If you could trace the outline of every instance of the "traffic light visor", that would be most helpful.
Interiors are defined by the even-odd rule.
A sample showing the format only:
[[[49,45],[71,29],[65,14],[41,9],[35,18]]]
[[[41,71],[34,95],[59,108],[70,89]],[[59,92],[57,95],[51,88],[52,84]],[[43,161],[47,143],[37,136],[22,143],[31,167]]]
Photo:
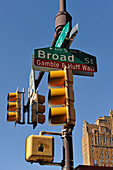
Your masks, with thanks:
[[[9,102],[13,102],[14,100],[14,102],[17,101],[17,96],[18,96],[17,92],[13,93],[8,93],[8,95],[7,99]],[[21,100],[21,94],[19,94],[19,100]]]
[[[9,102],[7,105],[7,111],[16,111],[17,109],[17,102]],[[21,103],[19,101],[19,109],[21,109]]]
[[[59,88],[57,89],[51,89],[49,90],[48,99],[48,103],[49,107],[51,107],[55,105],[60,106],[65,105],[66,99],[66,89],[64,88]]]
[[[17,117],[17,112],[8,112],[7,115],[7,121],[10,121],[8,122],[12,121],[16,121]],[[21,114],[19,114],[19,120],[21,120]]]
[[[52,125],[61,125],[66,123],[67,121],[67,117],[68,111],[67,107],[58,107],[54,108],[50,108],[49,113],[49,123],[50,127]]]
[[[33,113],[32,112],[31,118],[32,122],[40,123],[41,124],[45,123],[45,115],[38,113],[39,114]]]
[[[57,86],[62,87],[64,87],[65,77],[65,71],[61,70],[62,71],[50,71],[48,77],[48,88],[54,88],[55,86],[59,87]]]
[[[38,103],[42,104],[45,103],[45,96],[41,95],[38,95]]]

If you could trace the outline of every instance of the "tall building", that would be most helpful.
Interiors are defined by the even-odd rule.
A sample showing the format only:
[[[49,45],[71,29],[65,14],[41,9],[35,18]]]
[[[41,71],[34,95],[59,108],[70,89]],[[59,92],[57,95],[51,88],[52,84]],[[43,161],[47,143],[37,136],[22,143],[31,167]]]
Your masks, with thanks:
[[[83,163],[85,165],[96,165],[96,164],[100,166],[106,166],[113,167],[113,110],[110,110],[110,112],[109,116],[106,116],[100,117],[96,120],[95,124],[89,124],[88,122],[84,121],[83,126],[83,132],[82,145]]]

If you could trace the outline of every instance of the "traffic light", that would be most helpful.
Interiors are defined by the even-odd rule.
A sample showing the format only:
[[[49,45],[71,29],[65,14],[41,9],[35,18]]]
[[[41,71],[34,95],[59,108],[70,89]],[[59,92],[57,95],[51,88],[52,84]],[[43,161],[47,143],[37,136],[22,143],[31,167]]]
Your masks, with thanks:
[[[54,138],[50,136],[36,135],[32,135],[28,137],[27,136],[26,142],[26,146],[25,157],[26,161],[31,162],[31,163],[34,162],[41,162],[39,161],[46,162],[53,162],[54,156]]]
[[[8,93],[7,101],[8,99],[7,109],[8,113],[7,114],[7,121],[12,122],[12,121],[19,122],[21,119],[21,92],[20,94],[17,88],[17,91],[13,93]]]
[[[32,111],[31,120],[34,124],[38,125],[36,124],[39,123],[43,124],[45,121],[45,115],[42,114],[45,112],[45,105],[42,104],[45,103],[45,96],[44,96],[37,94],[37,95],[36,99],[32,102]]]
[[[74,126],[75,124],[75,116],[74,103],[74,99],[73,82],[73,76],[72,71],[68,68],[65,67],[64,70],[56,71],[51,71],[49,72],[48,81],[49,94],[48,95],[48,103],[49,107],[51,107],[49,111],[49,122],[50,126],[53,125],[60,125],[64,124],[66,126],[70,126],[70,125]]]

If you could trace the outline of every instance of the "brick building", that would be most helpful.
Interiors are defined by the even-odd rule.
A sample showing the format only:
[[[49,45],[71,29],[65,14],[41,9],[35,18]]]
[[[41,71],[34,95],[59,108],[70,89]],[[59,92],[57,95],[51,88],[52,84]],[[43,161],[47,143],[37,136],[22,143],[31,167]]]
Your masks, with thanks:
[[[106,116],[100,117],[96,120],[95,124],[89,124],[88,122],[84,121],[83,126],[83,132],[82,145],[83,163],[85,165],[94,165],[96,164],[100,166],[104,166],[113,167],[113,112],[111,109],[110,112],[109,116]]]

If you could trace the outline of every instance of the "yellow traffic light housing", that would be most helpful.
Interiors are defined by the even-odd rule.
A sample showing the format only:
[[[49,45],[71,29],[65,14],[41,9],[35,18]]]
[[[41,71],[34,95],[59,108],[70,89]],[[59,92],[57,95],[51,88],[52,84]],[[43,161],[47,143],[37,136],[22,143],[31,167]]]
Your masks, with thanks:
[[[43,124],[45,121],[45,115],[42,114],[45,112],[45,105],[42,104],[45,103],[45,96],[44,96],[37,94],[37,98],[32,102],[32,110],[31,121],[35,124],[39,123]]]
[[[49,162],[49,163],[53,162],[54,156],[54,138],[50,136],[36,135],[32,135],[28,137],[27,136],[26,143],[26,148],[25,157],[26,161],[31,162],[31,163],[34,162],[41,162],[39,161],[45,162]]]
[[[7,121],[12,122],[12,121],[19,122],[21,119],[21,92],[20,94],[18,90],[14,93],[8,93],[8,97],[7,100],[8,100],[7,109],[8,113],[7,114]]]
[[[49,111],[49,122],[50,126],[53,125],[61,125],[70,126],[70,125],[74,126],[75,124],[75,116],[74,103],[74,99],[73,82],[73,76],[72,71],[68,68],[63,69],[65,70],[57,71],[51,71],[49,72],[48,81],[49,92],[48,97],[48,103],[49,107],[51,107]]]

